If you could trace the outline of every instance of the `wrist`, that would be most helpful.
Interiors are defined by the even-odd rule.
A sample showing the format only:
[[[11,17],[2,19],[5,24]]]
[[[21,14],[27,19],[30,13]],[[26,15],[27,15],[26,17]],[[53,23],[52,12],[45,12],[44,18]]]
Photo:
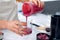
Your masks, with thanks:
[[[9,22],[2,20],[0,20],[0,29],[6,29],[7,27],[7,23]]]
[[[7,29],[8,25],[8,21],[5,21],[5,26],[2,28]]]

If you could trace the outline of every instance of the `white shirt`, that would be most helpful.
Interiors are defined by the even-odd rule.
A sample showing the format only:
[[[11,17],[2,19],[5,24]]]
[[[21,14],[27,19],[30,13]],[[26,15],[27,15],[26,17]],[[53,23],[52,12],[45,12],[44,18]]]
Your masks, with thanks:
[[[6,21],[17,20],[18,19],[17,10],[17,6],[15,2],[15,0],[6,0],[8,1],[4,0],[0,0],[0,20],[8,20]],[[2,30],[3,34],[4,32],[4,36],[3,40],[14,40],[16,35],[18,34],[16,34],[8,30]],[[18,35],[18,36],[19,36],[20,35]],[[17,37],[16,36],[16,38],[17,38]]]
[[[14,1],[10,0],[9,1],[3,0],[1,0],[0,3],[0,20],[9,20],[7,21],[12,20],[16,20],[17,18],[17,6]]]

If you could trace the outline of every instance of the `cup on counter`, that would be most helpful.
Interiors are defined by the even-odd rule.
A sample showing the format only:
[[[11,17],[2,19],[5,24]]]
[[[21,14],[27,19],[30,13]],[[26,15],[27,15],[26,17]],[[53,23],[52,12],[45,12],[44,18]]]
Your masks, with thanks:
[[[19,27],[23,29],[17,29],[22,31],[25,32],[22,36],[30,35],[32,32],[32,26],[28,26],[28,22],[26,26]],[[19,24],[19,26],[20,26],[20,25]]]
[[[32,32],[32,26],[22,26],[22,30],[23,28],[22,32],[23,31],[26,33],[22,35],[21,38],[24,40],[32,40],[31,36]]]
[[[50,36],[48,34],[44,33],[39,33],[35,36],[37,36],[37,39],[35,40],[49,40]]]

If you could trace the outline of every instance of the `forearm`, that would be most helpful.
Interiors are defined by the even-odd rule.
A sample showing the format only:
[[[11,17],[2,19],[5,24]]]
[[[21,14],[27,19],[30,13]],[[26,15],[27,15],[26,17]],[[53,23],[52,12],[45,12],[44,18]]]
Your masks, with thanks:
[[[6,29],[7,21],[1,20],[0,21],[0,30],[5,29]]]

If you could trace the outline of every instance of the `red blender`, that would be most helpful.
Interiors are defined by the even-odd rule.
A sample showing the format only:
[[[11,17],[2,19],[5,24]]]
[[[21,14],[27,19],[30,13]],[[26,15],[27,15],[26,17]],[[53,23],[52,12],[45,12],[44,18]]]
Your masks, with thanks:
[[[44,3],[42,2],[40,2],[40,7],[38,7],[38,5],[33,4],[35,3],[29,2],[25,2],[22,7],[23,15],[25,16],[29,16],[36,13],[36,12],[41,11],[44,9]]]
[[[33,3],[31,2],[27,2],[23,3],[22,9],[23,13],[23,14],[26,18],[26,22],[27,22],[28,16],[29,16],[36,13],[36,12],[41,11],[44,9],[44,3],[42,2],[40,2],[40,7],[39,7]],[[28,34],[32,33],[32,29],[31,29],[27,27],[26,29],[25,27],[25,30],[27,33]]]

